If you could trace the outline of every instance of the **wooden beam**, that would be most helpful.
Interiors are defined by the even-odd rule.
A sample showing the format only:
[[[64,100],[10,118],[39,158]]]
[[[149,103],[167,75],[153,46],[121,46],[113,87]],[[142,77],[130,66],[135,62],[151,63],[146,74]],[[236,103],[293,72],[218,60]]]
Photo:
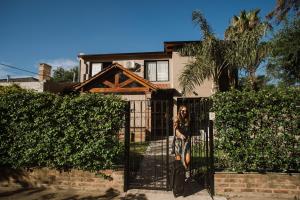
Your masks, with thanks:
[[[119,87],[119,83],[120,75],[121,74],[117,73],[115,75],[115,87],[118,88]]]
[[[134,77],[130,74],[125,71],[123,71],[123,74],[130,78],[135,80],[136,78]],[[148,88],[150,87],[140,81],[137,81],[141,83],[141,85],[142,85],[147,88]],[[139,79],[137,79],[137,80],[138,80]]]
[[[147,92],[150,90],[147,88],[93,88],[89,90],[90,92],[95,93],[125,93],[129,92],[127,93],[134,92]]]
[[[114,84],[106,80],[102,83],[105,85],[111,88],[114,88],[116,86]]]
[[[127,79],[127,80],[119,84],[119,87],[123,87],[133,82],[135,80],[129,79]]]

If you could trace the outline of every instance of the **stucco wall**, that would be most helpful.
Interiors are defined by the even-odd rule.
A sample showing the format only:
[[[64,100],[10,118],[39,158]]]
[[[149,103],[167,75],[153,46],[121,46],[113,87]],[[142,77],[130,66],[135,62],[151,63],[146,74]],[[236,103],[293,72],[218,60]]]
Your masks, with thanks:
[[[19,85],[21,88],[25,89],[34,90],[38,92],[44,92],[59,93],[64,91],[64,89],[72,87],[72,86],[77,83],[68,82],[64,83],[59,83],[48,81],[41,81],[37,82],[1,82],[0,85],[3,86],[8,86],[14,84]]]
[[[18,85],[22,88],[27,89],[32,89],[38,92],[43,92],[44,90],[44,86],[45,82],[4,82],[0,83],[1,86],[8,86],[14,84]]]
[[[180,56],[180,54],[176,52],[173,52],[172,57],[172,67],[174,70],[172,74],[172,79],[171,86],[176,89],[180,92],[182,91],[182,88],[180,88],[179,83],[179,78],[183,70],[185,65],[189,62],[193,60],[192,59],[191,57],[184,57]],[[186,95],[189,97],[208,97],[212,95],[212,80],[206,80],[200,85],[202,86],[196,86],[194,91],[189,94]]]

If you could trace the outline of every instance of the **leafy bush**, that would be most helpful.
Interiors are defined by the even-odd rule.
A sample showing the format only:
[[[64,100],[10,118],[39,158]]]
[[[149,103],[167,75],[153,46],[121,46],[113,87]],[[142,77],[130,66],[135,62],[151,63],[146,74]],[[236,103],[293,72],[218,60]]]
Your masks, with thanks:
[[[118,132],[124,124],[123,115],[125,103],[118,96],[107,96],[96,94],[87,94],[79,96],[65,96],[63,97],[52,94],[28,91],[12,87],[10,88],[0,88],[0,165],[14,167],[29,167],[44,166],[58,168],[73,168],[91,170],[96,170],[110,168],[118,161],[122,160],[123,154],[123,146],[118,139]]]
[[[249,171],[253,170],[258,171],[299,171],[300,167],[300,111],[300,88],[275,88],[265,89],[257,92],[253,91],[239,91],[235,90],[215,95],[213,108],[216,114],[216,127],[217,131],[216,136],[216,163],[218,167],[225,167],[235,171]]]

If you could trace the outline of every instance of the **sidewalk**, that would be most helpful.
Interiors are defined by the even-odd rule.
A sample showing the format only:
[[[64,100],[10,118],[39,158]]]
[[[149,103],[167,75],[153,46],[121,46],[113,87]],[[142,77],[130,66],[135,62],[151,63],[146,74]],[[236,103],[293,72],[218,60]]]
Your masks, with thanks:
[[[175,200],[173,199],[180,200],[213,200],[208,194],[206,190],[202,190],[196,194],[185,197],[180,197],[174,198],[172,191],[165,191],[143,190],[138,190],[136,189],[127,191],[126,193],[121,193],[113,189],[108,190],[104,193],[93,191],[94,192],[89,191],[69,189],[68,190],[64,189],[42,188],[25,188],[0,188],[0,200]],[[214,198],[214,200],[227,200],[222,197],[217,197],[219,198]]]

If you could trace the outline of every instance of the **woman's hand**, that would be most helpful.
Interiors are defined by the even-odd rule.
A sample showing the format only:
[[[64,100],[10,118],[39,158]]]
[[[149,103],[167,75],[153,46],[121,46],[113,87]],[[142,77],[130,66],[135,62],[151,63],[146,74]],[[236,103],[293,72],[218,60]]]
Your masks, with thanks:
[[[182,133],[180,137],[182,140],[185,140],[186,138]]]

